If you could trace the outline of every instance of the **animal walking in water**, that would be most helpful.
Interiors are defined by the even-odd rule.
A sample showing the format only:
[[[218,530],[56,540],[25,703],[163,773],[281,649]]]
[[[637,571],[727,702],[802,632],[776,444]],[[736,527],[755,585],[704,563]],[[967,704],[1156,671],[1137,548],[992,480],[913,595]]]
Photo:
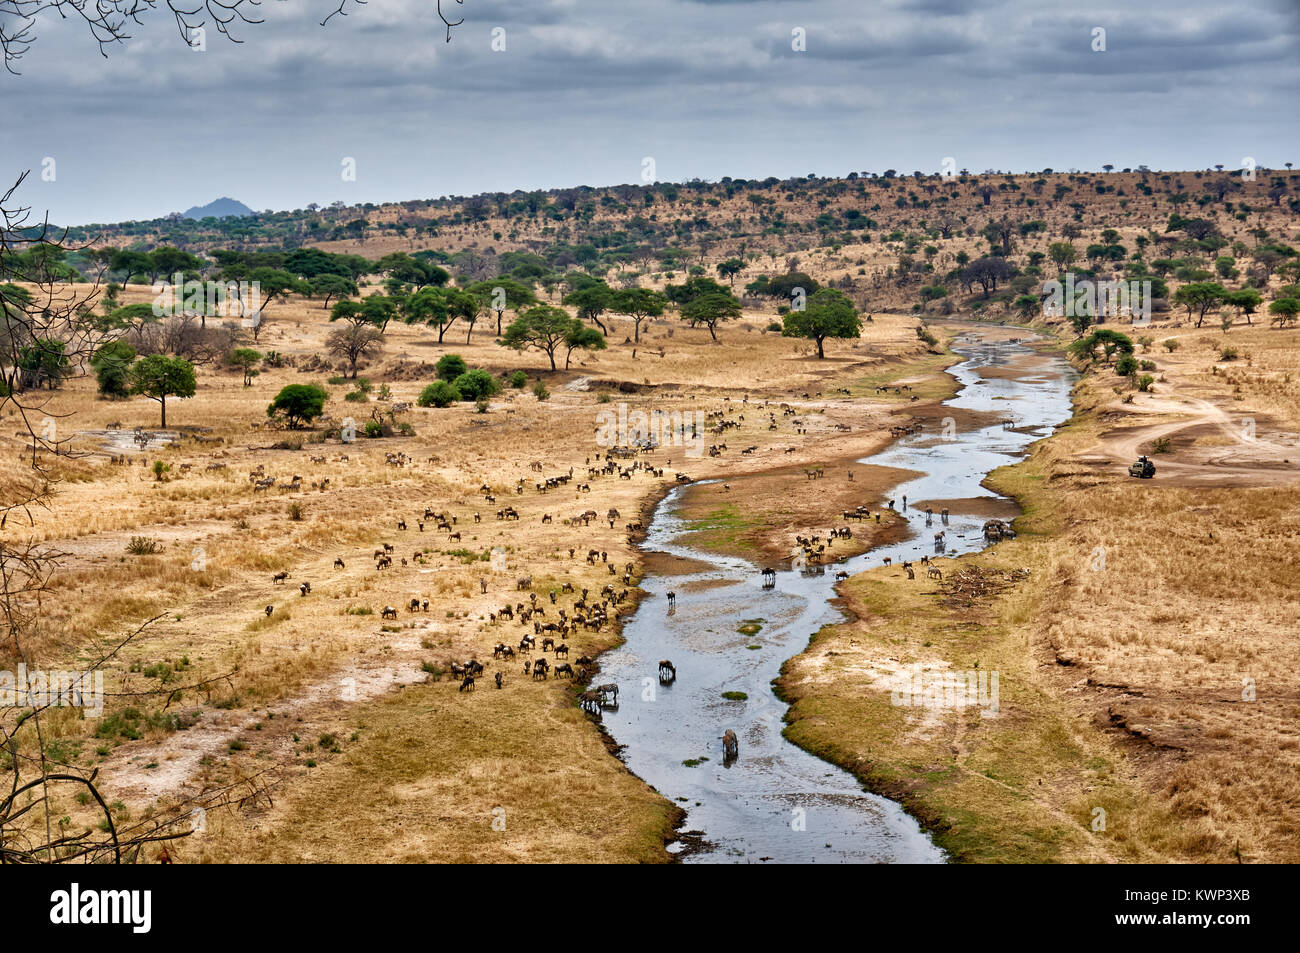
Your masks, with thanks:
[[[727,729],[722,737],[724,749],[724,760],[730,760],[735,759],[738,755],[738,739],[733,729]]]
[[[658,664],[660,682],[669,682],[675,680],[676,676],[676,670],[674,664],[669,660],[661,660]]]
[[[673,591],[671,591],[666,594],[669,608],[671,609],[675,608],[676,602],[676,593]]]

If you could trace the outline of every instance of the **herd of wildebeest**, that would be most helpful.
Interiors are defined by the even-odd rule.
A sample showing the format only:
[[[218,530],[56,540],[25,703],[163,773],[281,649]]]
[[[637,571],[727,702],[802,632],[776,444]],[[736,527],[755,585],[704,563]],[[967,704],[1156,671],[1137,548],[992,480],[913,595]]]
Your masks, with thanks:
[[[518,627],[514,635],[496,638],[491,657],[499,666],[491,678],[497,689],[506,689],[509,665],[519,665],[523,675],[533,680],[566,679],[584,688],[575,695],[579,706],[595,716],[618,704],[618,685],[609,683],[588,687],[600,664],[586,653],[570,661],[569,640],[582,630],[597,632],[620,623],[621,611],[638,581],[637,567],[628,562],[621,571],[606,551],[573,545],[567,548],[570,559],[578,559],[585,548],[585,562],[592,568],[603,565],[621,586],[609,581],[597,594],[566,581],[540,594],[531,575],[514,579],[515,597],[486,614],[486,628]],[[638,458],[660,448],[652,438],[613,448],[586,460],[586,476],[575,478],[575,468],[547,477],[539,460],[528,464],[531,474],[500,490],[485,482],[478,490],[498,522],[507,523],[522,519],[516,506],[496,503],[499,492],[518,497],[533,489],[538,495],[572,486],[578,498],[591,491],[591,483],[603,477],[664,479],[671,457],[660,467]],[[820,534],[797,534],[791,555],[794,565],[821,572],[825,562],[843,560],[830,551],[834,543],[854,537],[849,521],[881,520],[882,514],[896,514],[894,499],[873,512],[863,504],[841,514],[845,524]],[[429,523],[451,543],[462,540],[460,515],[426,506],[421,514],[396,519],[396,531],[424,533]],[[614,529],[623,516],[611,506],[602,514],[592,507],[566,516],[543,512],[540,522],[584,529],[599,520]],[[426,564],[432,549],[421,545],[403,556],[393,542],[383,542],[372,554],[376,571],[391,569],[397,559],[401,566]],[[475,653],[469,660],[449,660],[444,666],[461,693],[472,692],[486,669]],[[706,414],[707,432],[720,434],[743,425],[745,415],[734,406]],[[670,685],[678,676],[673,661],[665,659],[658,662],[659,681]],[[806,434],[808,425],[789,404],[781,404],[783,418],[793,419],[795,431]],[[404,604],[408,613],[429,612],[430,600],[416,595]],[[270,488],[262,466],[249,473],[255,490]],[[739,743],[730,729],[722,739],[726,756],[735,757]],[[633,519],[623,525],[632,542],[645,530],[642,522]],[[404,454],[386,454],[386,464],[402,468],[413,461]],[[921,432],[916,422],[888,428],[893,435]],[[382,620],[398,620],[399,607],[385,604],[380,612]],[[775,587],[775,570],[762,569],[763,588]],[[763,422],[769,430],[779,429],[776,413],[768,411]],[[729,448],[720,441],[707,448],[709,456],[719,456]],[[483,512],[464,513],[468,525],[483,523]],[[804,470],[809,480],[825,477],[824,467]],[[287,569],[273,574],[272,583],[280,584],[291,578]],[[311,595],[311,581],[300,582],[300,597]],[[675,483],[693,483],[693,477],[676,471]],[[944,552],[943,531],[935,535],[936,553]],[[479,577],[481,595],[489,593],[488,576]],[[296,476],[284,487],[302,489],[302,477]],[[668,592],[668,610],[675,613],[676,593]],[[341,555],[332,563],[337,571],[347,567]],[[930,527],[935,513],[926,506],[926,525]],[[942,578],[938,568],[929,567],[928,576]],[[836,572],[836,582],[849,578],[847,571]],[[949,512],[944,508],[938,516],[947,525]],[[740,451],[748,456],[759,448],[752,445]],[[327,483],[313,482],[313,489],[327,489]],[[986,529],[986,535],[996,536],[1002,528]],[[901,566],[914,579],[911,562]],[[266,605],[266,616],[273,615],[275,605]],[[697,436],[689,429],[679,436]]]

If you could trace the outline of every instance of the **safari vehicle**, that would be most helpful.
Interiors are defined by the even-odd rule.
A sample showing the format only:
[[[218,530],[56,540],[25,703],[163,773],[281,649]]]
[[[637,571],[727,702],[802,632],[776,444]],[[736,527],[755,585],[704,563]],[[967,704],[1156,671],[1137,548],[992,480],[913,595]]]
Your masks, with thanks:
[[[1128,470],[1130,476],[1144,479],[1153,478],[1156,469],[1154,463],[1145,456],[1140,456],[1137,461],[1131,464]]]

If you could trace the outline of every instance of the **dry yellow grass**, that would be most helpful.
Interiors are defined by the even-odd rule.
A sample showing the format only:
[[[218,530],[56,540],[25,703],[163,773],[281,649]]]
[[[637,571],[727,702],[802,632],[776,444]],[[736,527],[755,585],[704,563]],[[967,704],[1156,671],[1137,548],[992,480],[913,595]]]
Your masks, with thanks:
[[[268,369],[245,389],[238,376],[214,368],[200,368],[198,395],[169,402],[168,423],[188,434],[178,446],[114,463],[106,453],[54,461],[62,482],[33,526],[6,525],[6,540],[38,539],[65,553],[29,661],[53,669],[96,658],[105,646],[149,617],[160,618],[107,666],[108,690],[162,695],[110,697],[108,720],[56,722],[60,753],[74,765],[98,768],[107,795],[136,818],[205,791],[229,788],[245,799],[240,808],[211,811],[206,832],[180,844],[179,859],[196,860],[667,860],[663,843],[677,814],[671,804],[629,775],[575,705],[570,685],[524,678],[521,663],[493,664],[491,645],[517,643],[519,623],[493,624],[488,614],[527,597],[515,589],[515,577],[534,576],[534,591],[552,613],[546,592],[568,582],[596,593],[609,581],[622,589],[622,566],[639,561],[625,527],[685,469],[694,476],[815,463],[848,438],[869,442],[894,408],[883,402],[852,435],[811,423],[806,435],[787,422],[771,432],[759,413],[716,459],[665,447],[641,458],[664,477],[586,478],[586,465],[605,450],[596,444],[596,414],[621,402],[647,410],[725,410],[740,407],[746,392],[789,401],[816,417],[831,397],[801,397],[885,372],[922,353],[913,318],[878,314],[861,341],[830,344],[825,362],[808,355],[808,346],[762,330],[771,315],[755,315],[723,330],[719,345],[674,321],[653,322],[634,349],[615,334],[610,350],[580,359],[569,374],[545,374],[553,396],[543,403],[527,391],[505,390],[484,416],[470,405],[411,410],[414,435],[341,445],[308,433],[299,450],[271,449],[292,435],[264,427],[270,397],[287,383],[326,379],[290,366],[319,354],[325,314],[309,301],[274,306],[259,348],[281,352],[290,364]],[[518,368],[539,373],[546,359],[501,348],[482,326],[469,345],[430,343],[432,335],[403,325],[390,325],[386,352],[361,373],[411,404],[432,375],[432,361],[449,350],[497,374]],[[93,380],[76,377],[52,394],[61,428],[157,425],[157,404],[94,398]],[[489,666],[472,695],[426,673],[475,656]],[[573,656],[594,655],[618,639],[616,627],[569,637]],[[304,490],[255,493],[247,474],[302,475]],[[329,387],[334,422],[387,405],[342,401],[351,384]],[[460,540],[416,523],[427,507],[457,516]],[[622,512],[614,528],[598,519],[585,529],[562,521],[589,508]],[[21,474],[20,440],[0,434],[4,473]],[[543,494],[534,481],[574,469],[575,482]],[[158,541],[156,555],[129,556],[125,545],[136,535]],[[395,547],[393,568],[378,573],[370,556],[383,542]],[[589,547],[605,552],[620,577],[583,559]],[[486,556],[494,546],[504,550],[507,568],[494,573]],[[384,465],[384,452],[403,451],[411,461],[404,468]],[[520,521],[498,521],[495,510],[514,505]],[[493,829],[493,807],[505,807],[505,831]],[[156,459],[172,467],[161,482],[152,473]],[[410,613],[409,599],[429,599],[429,610]],[[123,301],[145,300],[145,289],[131,287]],[[381,620],[381,608],[399,607],[398,620]],[[498,502],[488,503],[480,487],[494,486]],[[506,689],[498,692],[492,674],[505,673]]]
[[[1251,357],[1215,371],[1219,341],[1185,331],[1178,351],[1149,356],[1161,364],[1155,407],[1124,403],[1114,392],[1115,376],[1104,368],[1086,377],[1076,394],[1076,419],[1019,465],[997,472],[993,483],[1025,504],[1019,538],[957,564],[1032,571],[1029,578],[971,610],[939,606],[932,585],[905,581],[899,573],[877,569],[849,582],[846,593],[859,621],[823,630],[786,669],[792,737],[906,801],[960,858],[975,860],[1294,862],[1300,854],[1295,793],[1300,776],[1294,620],[1300,616],[1300,576],[1295,559],[1300,517],[1293,504],[1300,454],[1288,457],[1300,420],[1289,392],[1300,353],[1295,333],[1237,328],[1231,337]],[[891,673],[914,663],[1000,671],[1002,714],[980,719],[977,709],[935,715],[890,706]],[[1169,433],[1173,452],[1158,455],[1154,481],[1129,479],[1116,447],[1150,453],[1153,434]],[[1230,435],[1245,417],[1257,421],[1257,444],[1227,440],[1240,454],[1222,459],[1222,440],[1199,446],[1190,434],[1219,425]],[[1096,808],[1105,810],[1105,831],[1093,830]]]

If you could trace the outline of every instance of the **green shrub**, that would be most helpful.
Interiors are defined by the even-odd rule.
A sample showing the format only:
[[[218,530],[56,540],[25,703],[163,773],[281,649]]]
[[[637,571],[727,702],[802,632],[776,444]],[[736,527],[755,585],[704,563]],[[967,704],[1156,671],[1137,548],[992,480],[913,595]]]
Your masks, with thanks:
[[[292,384],[282,389],[267,408],[267,417],[283,414],[292,429],[308,423],[322,414],[324,404],[328,398],[327,392],[317,384]]]
[[[422,391],[417,399],[417,404],[422,407],[433,407],[442,408],[462,399],[462,395],[455,385],[445,380],[440,379],[426,386]]]
[[[517,389],[522,389],[526,384],[527,380],[527,376],[525,372],[521,370],[516,370],[509,378],[511,385]]]
[[[499,392],[500,386],[497,380],[486,370],[476,368],[463,373],[454,379],[453,384],[464,400],[476,400],[493,396]]]
[[[449,353],[444,355],[436,362],[435,369],[437,378],[443,381],[450,382],[455,380],[469,370],[468,366],[464,359],[458,354]]]
[[[132,536],[126,547],[126,553],[133,555],[150,555],[155,554],[161,551],[161,546],[158,541],[142,536]]]
[[[376,438],[384,436],[383,425],[379,422],[374,420],[370,420],[365,423],[364,432],[365,436],[369,438]]]
[[[549,399],[550,393],[543,381],[538,380],[533,387],[532,392],[538,401],[543,401]]]

